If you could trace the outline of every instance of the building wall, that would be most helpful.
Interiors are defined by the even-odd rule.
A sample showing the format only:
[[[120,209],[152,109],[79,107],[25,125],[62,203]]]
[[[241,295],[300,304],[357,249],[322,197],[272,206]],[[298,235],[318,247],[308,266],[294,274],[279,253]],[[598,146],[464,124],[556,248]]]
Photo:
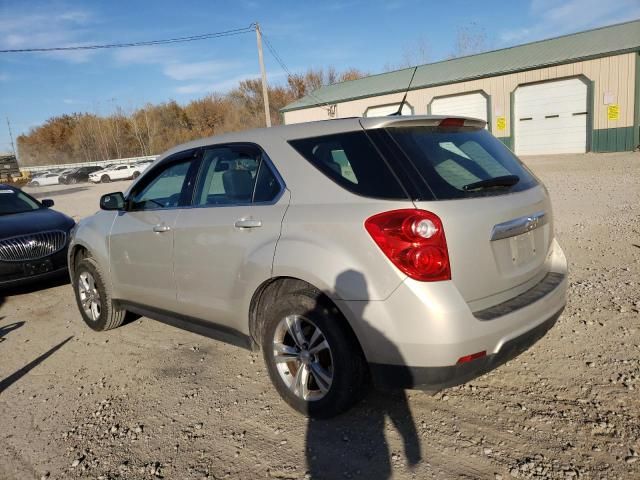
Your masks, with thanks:
[[[415,114],[427,114],[429,104],[434,97],[466,92],[483,91],[489,96],[491,113],[490,126],[491,131],[506,144],[511,147],[513,143],[511,114],[512,110],[513,93],[518,86],[543,81],[570,77],[583,76],[590,86],[590,108],[592,131],[590,150],[597,151],[631,150],[634,146],[634,121],[636,98],[636,77],[638,69],[636,63],[640,62],[637,52],[618,55],[504,75],[409,91],[407,101],[413,108]],[[404,92],[337,103],[336,118],[363,116],[367,107],[401,102]],[[330,118],[326,108],[314,107],[284,113],[284,120],[287,124],[326,119]],[[613,104],[619,105],[619,116],[617,120],[609,119],[605,96],[606,92]],[[497,121],[500,116],[507,118],[503,130],[498,130]]]

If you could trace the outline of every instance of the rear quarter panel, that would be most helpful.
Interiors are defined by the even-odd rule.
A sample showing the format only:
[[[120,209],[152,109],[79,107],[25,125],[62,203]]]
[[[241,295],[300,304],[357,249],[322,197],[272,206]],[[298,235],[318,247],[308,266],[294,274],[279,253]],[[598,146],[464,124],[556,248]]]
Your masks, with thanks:
[[[286,214],[280,239],[277,245],[273,272],[274,276],[288,276],[305,280],[335,299],[350,300],[383,300],[389,296],[405,277],[387,258],[374,242],[364,227],[364,221],[369,217],[383,211],[412,207],[408,202],[363,202],[347,204],[296,204],[292,192],[292,202]]]

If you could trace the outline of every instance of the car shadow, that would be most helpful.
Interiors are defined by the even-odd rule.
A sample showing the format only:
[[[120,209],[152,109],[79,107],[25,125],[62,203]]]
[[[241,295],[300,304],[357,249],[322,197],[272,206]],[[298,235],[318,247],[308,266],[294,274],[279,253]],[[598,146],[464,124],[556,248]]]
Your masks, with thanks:
[[[9,333],[23,326],[26,323],[23,321],[18,321],[20,322],[16,322],[6,325],[0,325],[0,342],[3,342],[5,340],[5,336]],[[0,317],[0,321],[1,321],[6,317]]]
[[[31,370],[39,365],[74,337],[70,336],[33,360],[26,365],[4,379],[0,383],[0,394],[9,387],[31,371]]]
[[[22,295],[70,284],[70,278],[67,272],[40,281],[28,282],[14,286],[6,287],[0,287],[0,308],[8,297]]]
[[[77,193],[88,190],[88,187],[70,187],[70,188],[51,190],[44,190],[38,189],[37,191],[32,189],[28,190],[30,195],[37,199],[46,198],[50,196],[59,196]]]
[[[327,420],[309,419],[306,434],[306,454],[308,469],[308,477],[313,479],[358,478],[385,479],[392,477],[393,464],[404,462],[410,470],[417,466],[422,460],[420,440],[404,390],[371,392],[360,404],[338,417]],[[358,327],[358,335],[367,339],[369,345],[376,345],[376,350],[385,350],[385,357],[398,366],[398,375],[411,377],[411,371],[405,365],[403,358],[398,348],[379,331],[366,322]],[[340,274],[336,280],[336,295],[347,289],[355,295],[351,298],[368,298],[367,285],[364,275],[354,270],[349,270]],[[392,451],[385,434],[387,418],[399,434],[403,447],[403,452]],[[366,318],[367,301],[351,302],[351,309],[355,317]]]

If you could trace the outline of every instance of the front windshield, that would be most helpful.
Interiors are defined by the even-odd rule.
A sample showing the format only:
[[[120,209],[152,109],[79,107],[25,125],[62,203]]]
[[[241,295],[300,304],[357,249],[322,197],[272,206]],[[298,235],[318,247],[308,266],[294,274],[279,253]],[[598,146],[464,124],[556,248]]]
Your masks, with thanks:
[[[20,191],[6,188],[0,187],[0,215],[5,215],[21,213],[40,209],[41,207],[37,201]]]

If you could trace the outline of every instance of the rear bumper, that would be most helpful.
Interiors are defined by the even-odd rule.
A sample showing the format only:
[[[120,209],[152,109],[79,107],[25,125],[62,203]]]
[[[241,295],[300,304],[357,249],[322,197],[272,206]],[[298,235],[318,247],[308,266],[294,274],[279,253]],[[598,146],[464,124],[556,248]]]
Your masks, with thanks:
[[[465,383],[504,364],[529,348],[545,335],[553,326],[561,314],[563,308],[550,318],[531,330],[505,343],[498,353],[493,354],[465,363],[450,366],[434,367],[407,367],[398,365],[378,364],[373,363],[369,364],[373,381],[376,386],[382,388],[412,388],[430,391],[436,391]]]
[[[374,377],[379,383],[416,388],[435,389],[462,383],[495,367],[534,343],[553,325],[566,304],[567,278],[567,265],[565,255],[555,240],[547,265],[547,276],[540,280],[539,284],[515,297],[497,305],[473,312],[452,281],[438,282],[422,282],[406,279],[386,300],[363,302],[337,300],[336,303],[347,318],[359,341]],[[460,358],[486,351],[486,357],[462,364],[457,363]]]

